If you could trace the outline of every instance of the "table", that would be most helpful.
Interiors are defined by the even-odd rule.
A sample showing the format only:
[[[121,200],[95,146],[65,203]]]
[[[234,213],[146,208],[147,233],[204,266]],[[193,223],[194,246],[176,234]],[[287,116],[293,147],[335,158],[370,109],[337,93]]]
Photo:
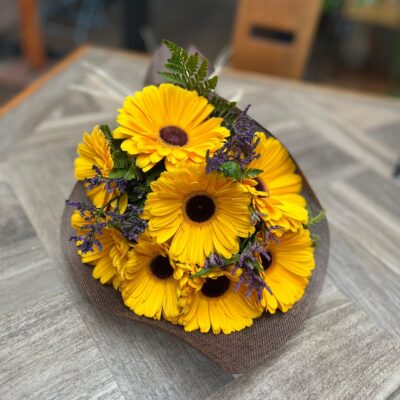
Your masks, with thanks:
[[[2,399],[38,398],[175,399],[285,399],[296,398],[309,399],[400,398],[400,182],[391,175],[400,155],[400,102],[318,87],[306,84],[226,70],[222,75],[219,92],[226,97],[242,92],[241,106],[251,103],[250,115],[273,132],[287,146],[309,178],[328,214],[331,232],[331,255],[327,278],[315,309],[303,329],[263,365],[242,376],[229,375],[196,351],[173,338],[133,322],[103,313],[92,305],[74,282],[62,254],[59,242],[59,224],[64,204],[74,184],[73,167],[76,146],[85,130],[90,131],[95,123],[115,123],[117,104],[111,100],[82,92],[83,86],[100,87],[88,74],[88,63],[101,67],[117,79],[129,93],[140,88],[149,61],[146,57],[103,49],[88,47],[81,49],[3,108],[0,126],[0,384]]]

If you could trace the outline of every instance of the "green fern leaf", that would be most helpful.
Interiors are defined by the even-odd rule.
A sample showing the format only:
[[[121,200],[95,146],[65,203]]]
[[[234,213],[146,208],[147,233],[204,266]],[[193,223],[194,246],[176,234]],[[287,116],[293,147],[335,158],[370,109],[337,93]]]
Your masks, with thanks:
[[[162,42],[169,50],[171,54],[164,67],[166,71],[158,72],[166,81],[180,86],[188,90],[196,90],[200,96],[208,96],[211,91],[215,89],[218,80],[217,76],[207,80],[208,65],[205,57],[200,60],[200,56],[198,53],[190,54],[184,49],[169,41],[165,40]]]
[[[207,61],[204,59],[203,58],[198,69],[196,78],[197,78],[198,81],[204,81],[207,76],[208,70],[208,68]]]
[[[163,68],[166,69],[159,73],[166,81],[172,83],[188,90],[195,90],[200,95],[208,98],[210,102],[215,108],[211,116],[216,117],[223,118],[223,124],[226,128],[231,129],[236,118],[237,114],[235,108],[237,103],[230,102],[215,95],[214,91],[218,83],[218,77],[216,76],[208,79],[208,64],[206,58],[200,58],[199,53],[190,54],[185,50],[174,43],[165,39],[163,42],[170,52],[170,56]]]
[[[184,86],[186,84],[185,79],[184,81],[179,73],[163,72],[159,72],[160,75],[169,82],[180,86]]]
[[[198,68],[199,54],[197,53],[193,54],[195,55],[190,55],[187,61],[186,66],[189,77],[193,76],[196,72]]]

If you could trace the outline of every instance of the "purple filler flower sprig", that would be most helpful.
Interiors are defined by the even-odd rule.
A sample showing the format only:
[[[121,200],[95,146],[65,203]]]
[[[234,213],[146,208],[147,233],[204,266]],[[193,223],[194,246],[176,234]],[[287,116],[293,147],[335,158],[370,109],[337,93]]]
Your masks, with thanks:
[[[109,218],[109,225],[119,230],[125,238],[130,242],[137,242],[140,235],[144,232],[147,227],[147,221],[140,218],[143,210],[141,207],[129,204],[123,214],[120,214],[118,210],[116,211],[109,211],[106,213]]]
[[[243,270],[238,281],[235,286],[235,291],[238,291],[242,285],[245,285],[247,289],[246,293],[246,297],[250,297],[253,292],[256,291],[258,300],[261,301],[264,288],[271,294],[273,293],[266,282],[261,278],[260,274],[263,270],[263,268],[258,261],[258,255],[262,255],[268,260],[270,260],[270,256],[264,244],[255,239],[249,241],[242,251],[237,262],[232,271],[233,275],[239,267]]]
[[[223,270],[233,266],[231,272],[233,275],[240,269],[242,270],[238,281],[235,286],[234,290],[238,291],[243,284],[247,288],[246,297],[250,297],[255,290],[257,293],[257,299],[261,301],[264,288],[271,294],[273,293],[267,283],[263,280],[260,274],[265,270],[258,260],[260,256],[270,262],[271,256],[267,249],[270,240],[278,241],[271,231],[283,228],[279,226],[263,227],[264,234],[256,236],[254,235],[242,242],[240,252],[228,259],[213,253],[207,257],[204,265],[202,269],[190,277],[192,278],[201,277],[216,269]]]
[[[99,185],[104,185],[108,193],[113,193],[117,188],[121,194],[125,193],[127,188],[127,180],[124,178],[114,178],[104,177],[100,169],[95,165],[93,165],[92,168],[97,174],[93,177],[84,179],[84,182],[88,184],[87,189],[89,191],[96,187],[101,186]]]
[[[206,172],[210,173],[214,171],[223,171],[228,162],[232,167],[234,162],[241,171],[246,170],[247,166],[255,159],[259,158],[259,154],[255,150],[259,142],[259,138],[255,139],[255,132],[253,126],[248,123],[247,112],[250,106],[248,106],[237,118],[233,126],[233,131],[231,136],[217,152],[211,157],[208,151],[206,155]]]
[[[105,207],[99,208],[79,202],[66,200],[66,205],[74,207],[79,212],[81,216],[87,223],[81,227],[82,235],[71,236],[70,240],[75,242],[77,249],[84,254],[94,251],[96,246],[101,252],[102,248],[100,241],[97,238],[103,234],[103,229],[107,227],[112,227],[120,231],[123,236],[130,242],[137,242],[138,238],[145,230],[148,222],[140,218],[142,212],[142,208],[134,205],[129,204],[123,214],[120,213],[119,209],[109,210]]]
[[[78,250],[83,254],[94,251],[95,246],[101,251],[102,247],[100,241],[96,238],[101,235],[102,235],[103,231],[107,224],[102,220],[100,220],[100,211],[96,207],[79,202],[66,200],[66,205],[73,207],[78,211],[80,215],[87,223],[83,225],[80,229],[83,233],[80,235],[75,235],[70,237],[70,241],[74,242]]]

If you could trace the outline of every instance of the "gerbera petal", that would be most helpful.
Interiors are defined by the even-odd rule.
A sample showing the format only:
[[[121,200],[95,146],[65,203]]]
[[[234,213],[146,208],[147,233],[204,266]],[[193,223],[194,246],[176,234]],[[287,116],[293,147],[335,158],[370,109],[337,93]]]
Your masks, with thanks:
[[[131,247],[127,241],[122,236],[120,232],[112,228],[104,227],[101,235],[96,235],[96,239],[101,244],[101,251],[94,245],[94,251],[81,255],[82,262],[94,265],[93,276],[95,279],[99,279],[102,284],[111,283],[115,286],[119,284],[121,280],[125,275],[127,266],[128,254]],[[85,229],[81,228],[91,222],[86,220],[77,212],[72,215],[71,222],[72,226],[77,230],[78,234],[85,233]]]
[[[93,168],[94,165],[99,169],[103,177],[107,177],[113,168],[114,165],[108,141],[102,132],[99,127],[95,126],[92,131],[91,134],[85,133],[83,137],[83,142],[79,144],[77,150],[78,156],[75,161],[75,166],[74,170],[76,179],[81,181],[96,176],[97,172]],[[85,190],[88,196],[96,207],[101,207],[109,202],[116,195],[113,193],[109,193],[104,185],[99,185],[90,190],[91,191]]]
[[[211,329],[214,334],[218,334],[222,331],[226,334],[241,330],[246,327],[251,325],[253,320],[261,315],[261,311],[260,307],[254,307],[251,302],[247,301],[245,295],[245,291],[243,287],[238,291],[234,291],[235,283],[229,279],[229,272],[221,270],[213,273],[213,278],[204,277],[200,280],[201,290],[191,288],[181,293],[182,299],[181,303],[184,305],[179,321],[184,327],[186,331],[192,331],[198,329],[203,333],[209,332]],[[209,289],[204,290],[204,285],[206,285],[209,279],[214,280],[214,285],[221,277],[224,281],[224,286],[215,285],[213,290],[220,290],[220,292],[209,292]]]
[[[160,319],[162,314],[167,319],[174,322],[179,314],[178,294],[180,291],[179,281],[174,278],[174,273],[175,265],[169,257],[169,249],[167,244],[159,244],[145,232],[129,254],[129,259],[127,263],[127,269],[126,280],[121,283],[121,292],[125,305],[133,310],[136,314],[145,316],[156,319]]]
[[[209,254],[216,252],[228,259],[239,250],[238,237],[246,237],[254,231],[254,227],[251,223],[249,206],[250,200],[250,194],[243,190],[239,184],[227,179],[219,173],[206,174],[205,164],[177,168],[162,173],[158,180],[151,184],[152,192],[148,195],[144,209],[144,218],[149,219],[149,233],[161,244],[172,238],[170,251],[174,258],[183,263],[202,265]]]
[[[258,132],[256,134],[259,140],[256,150],[260,156],[249,164],[249,168],[255,168],[263,171],[256,179],[243,182],[245,189],[253,195],[253,203],[255,208],[268,225],[279,225],[285,230],[296,231],[302,228],[302,225],[307,222],[306,200],[299,194],[301,190],[301,176],[295,173],[295,165],[284,146],[279,141],[269,136],[268,139],[264,133]],[[259,185],[254,185],[254,181],[257,181]]]
[[[288,232],[281,235],[278,242],[271,241],[268,250],[270,252],[272,261],[264,273],[263,278],[272,291],[271,295],[264,289],[262,304],[268,311],[273,313],[277,307],[283,312],[287,312],[303,295],[315,264],[313,253],[313,249],[309,231],[305,229],[295,232]]]
[[[208,118],[214,108],[205,97],[200,96],[194,91],[189,91],[174,85],[166,83],[159,86],[149,86],[131,96],[127,97],[117,119],[119,126],[113,134],[116,139],[126,139],[121,143],[121,148],[131,154],[138,155],[136,163],[145,172],[153,168],[155,164],[165,157],[165,163],[167,170],[171,169],[180,162],[203,162],[207,149],[212,154],[222,146],[224,139],[230,134],[228,130],[221,126],[222,118]],[[168,128],[168,134],[164,130]]]

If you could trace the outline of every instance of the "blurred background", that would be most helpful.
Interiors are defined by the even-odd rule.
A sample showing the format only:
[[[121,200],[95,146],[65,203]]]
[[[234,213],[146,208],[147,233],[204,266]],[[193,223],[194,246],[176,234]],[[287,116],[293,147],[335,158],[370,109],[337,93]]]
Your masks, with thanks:
[[[150,53],[157,47],[161,39],[166,38],[185,46],[194,44],[213,62],[243,70],[274,75],[367,92],[393,96],[400,96],[400,0],[205,0],[199,1],[169,0],[0,0],[0,105],[6,101],[76,48],[86,43]]]

